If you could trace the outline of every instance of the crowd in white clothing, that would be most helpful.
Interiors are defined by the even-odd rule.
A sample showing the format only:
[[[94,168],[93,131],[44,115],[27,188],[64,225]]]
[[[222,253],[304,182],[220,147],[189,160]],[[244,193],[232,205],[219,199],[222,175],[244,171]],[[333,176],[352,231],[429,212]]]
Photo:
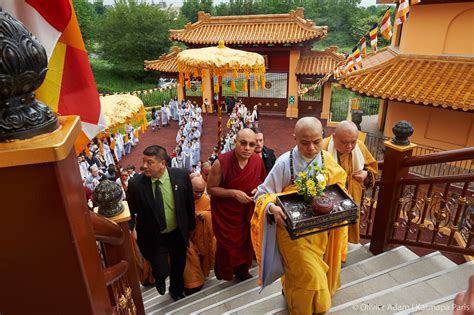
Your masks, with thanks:
[[[231,113],[227,122],[227,127],[229,131],[226,136],[221,138],[221,153],[225,153],[230,151],[234,149],[235,144],[235,140],[237,136],[238,131],[244,128],[258,127],[259,117],[259,113],[257,105],[253,106],[253,111],[249,111],[245,105],[241,100],[238,100],[233,108]]]
[[[202,116],[202,109],[200,106],[196,106],[189,101],[184,101],[180,104],[176,103],[177,107],[176,114],[179,125],[176,137],[176,146],[172,153],[171,167],[184,168],[190,172],[200,171],[201,161],[201,141],[203,119]]]

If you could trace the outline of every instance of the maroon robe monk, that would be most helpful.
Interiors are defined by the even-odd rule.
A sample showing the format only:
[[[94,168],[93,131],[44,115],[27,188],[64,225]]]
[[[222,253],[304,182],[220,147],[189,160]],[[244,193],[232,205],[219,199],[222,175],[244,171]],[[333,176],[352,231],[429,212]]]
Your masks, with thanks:
[[[232,280],[234,275],[238,280],[244,280],[250,277],[248,272],[253,258],[253,252],[250,235],[250,220],[253,214],[254,204],[251,197],[255,192],[258,185],[264,181],[266,174],[264,165],[260,157],[254,153],[256,142],[256,135],[251,129],[243,129],[237,134],[235,150],[219,155],[212,167],[208,182],[208,191],[211,197],[212,224],[217,243],[215,266],[215,274],[218,279]]]

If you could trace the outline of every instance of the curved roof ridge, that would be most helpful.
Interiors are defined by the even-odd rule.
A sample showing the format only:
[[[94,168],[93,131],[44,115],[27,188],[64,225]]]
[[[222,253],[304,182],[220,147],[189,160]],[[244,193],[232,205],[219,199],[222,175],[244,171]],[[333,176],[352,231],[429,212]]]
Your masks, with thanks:
[[[474,84],[474,57],[455,55],[438,55],[404,54],[393,48],[388,48],[378,53],[364,58],[367,67],[347,74],[340,79],[340,83],[346,87],[358,93],[379,98],[428,105],[446,107],[468,111],[474,111],[474,92],[472,88]],[[436,81],[433,81],[432,73],[437,73]]]
[[[210,44],[217,43],[218,39],[223,39],[230,44],[246,44],[297,43],[322,39],[327,33],[327,26],[316,26],[312,20],[304,18],[304,8],[297,8],[288,13],[280,14],[247,15],[233,16],[212,16],[208,13],[202,11],[198,12],[198,21],[194,23],[187,23],[183,29],[169,31],[170,39],[193,44]],[[285,40],[275,40],[273,34],[277,33],[282,35]],[[228,32],[229,27],[233,29],[233,32]]]

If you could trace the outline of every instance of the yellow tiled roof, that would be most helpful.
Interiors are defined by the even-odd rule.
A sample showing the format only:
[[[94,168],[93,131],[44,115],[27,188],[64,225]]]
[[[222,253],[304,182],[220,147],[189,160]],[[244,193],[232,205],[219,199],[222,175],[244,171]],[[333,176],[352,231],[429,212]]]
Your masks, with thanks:
[[[170,30],[170,39],[183,42],[187,44],[208,45],[217,45],[219,40],[223,39],[226,45],[245,44],[294,44],[309,41],[319,40],[325,37],[327,33],[327,26],[315,26],[312,20],[304,19],[304,8],[298,8],[286,14],[253,15],[235,16],[212,16],[202,11],[198,13],[198,21],[192,24],[188,23],[183,30]]]
[[[170,53],[161,55],[159,59],[150,61],[146,60],[144,62],[144,67],[145,71],[152,71],[150,70],[170,73],[178,73],[178,70],[176,61],[176,57],[178,53],[182,51],[182,49],[178,47],[172,47]]]
[[[344,60],[344,55],[337,53],[337,47],[330,47],[323,51],[315,51],[311,50],[302,52],[297,64],[296,71],[296,75],[324,75],[333,70],[338,63]]]
[[[474,110],[474,57],[413,55],[400,54],[397,50],[387,49],[374,55],[370,55],[364,59],[364,68],[351,73],[341,78],[340,83],[346,87],[358,93],[379,98],[429,105],[447,107],[465,110]]]

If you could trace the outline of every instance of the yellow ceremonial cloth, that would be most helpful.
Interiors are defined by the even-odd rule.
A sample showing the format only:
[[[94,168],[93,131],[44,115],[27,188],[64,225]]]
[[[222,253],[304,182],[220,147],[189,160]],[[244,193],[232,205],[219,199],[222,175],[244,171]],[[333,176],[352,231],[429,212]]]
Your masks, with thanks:
[[[338,154],[339,164],[347,174],[347,181],[345,184],[348,192],[352,197],[359,208],[362,204],[363,193],[365,189],[370,188],[365,186],[365,184],[355,180],[352,176],[353,171],[352,158],[352,153],[347,154]],[[372,185],[373,187],[378,170],[377,162],[373,157],[363,142],[357,139],[357,143],[364,157],[364,169],[372,173],[373,178]],[[357,223],[349,226],[348,241],[357,244],[360,242],[360,211],[359,209]],[[323,139],[322,149],[327,149],[331,137]]]
[[[283,261],[284,271],[282,282],[290,314],[309,314],[325,312],[331,307],[331,297],[340,285],[341,253],[344,244],[343,240],[347,233],[347,227],[344,227],[291,240],[288,232],[285,228],[278,226],[277,231],[277,243]],[[263,230],[264,212],[266,205],[270,202],[275,202],[277,195],[264,195],[257,201],[253,218],[251,232],[252,240],[259,265],[259,282],[260,280],[261,246],[263,238]],[[336,162],[328,152],[322,150],[328,177],[328,185],[337,184],[343,189],[346,179],[346,175],[344,171]],[[290,193],[289,189],[295,191],[294,186],[285,188],[286,193]]]
[[[199,253],[202,271],[205,277],[207,277],[214,266],[214,261],[216,249],[216,240],[213,233],[211,212],[210,205],[210,199],[207,194],[203,194],[198,200],[195,200],[196,228],[195,233],[192,239]]]
[[[192,240],[189,240],[189,244],[187,250],[186,259],[186,263],[183,275],[184,281],[184,287],[187,289],[192,289],[197,288],[203,286],[205,279],[205,277],[201,269],[201,265],[198,251]]]

